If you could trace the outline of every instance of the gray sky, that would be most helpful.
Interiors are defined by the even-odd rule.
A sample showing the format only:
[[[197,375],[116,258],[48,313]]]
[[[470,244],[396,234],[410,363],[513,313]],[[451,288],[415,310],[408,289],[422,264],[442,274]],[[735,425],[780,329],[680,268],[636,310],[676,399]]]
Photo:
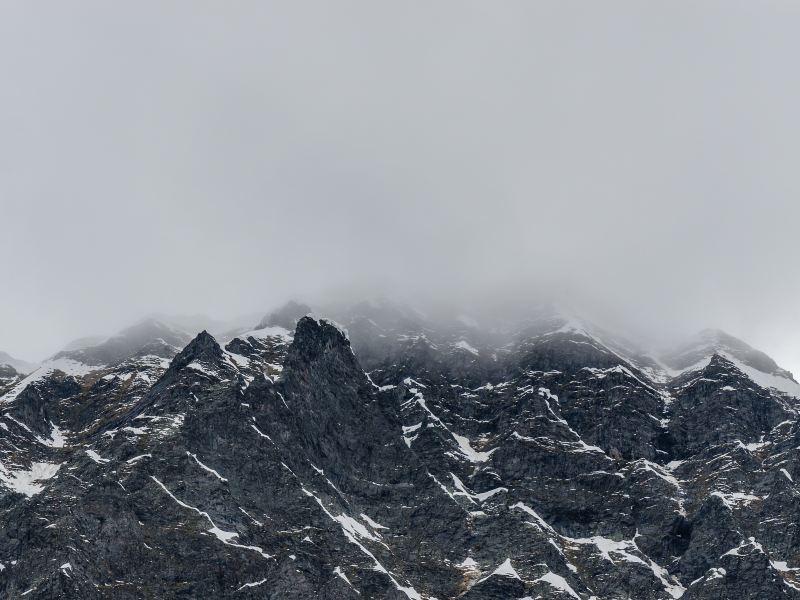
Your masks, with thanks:
[[[800,371],[800,286],[798,282],[800,159],[800,4],[792,1],[719,2],[374,2],[200,2],[36,2],[0,1],[0,182],[2,285],[0,292],[0,348],[24,358],[42,358],[76,336],[114,331],[149,312],[206,313],[220,318],[266,309],[283,299],[383,293],[414,299],[550,294],[591,298],[657,337],[717,325],[761,347],[794,372]]]

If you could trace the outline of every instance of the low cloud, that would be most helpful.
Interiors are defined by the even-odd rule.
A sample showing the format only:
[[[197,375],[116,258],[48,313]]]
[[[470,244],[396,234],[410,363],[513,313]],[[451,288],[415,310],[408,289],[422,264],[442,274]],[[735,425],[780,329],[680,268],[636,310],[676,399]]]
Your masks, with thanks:
[[[208,314],[220,319],[264,311],[291,296],[314,301],[385,294],[409,302],[504,307],[548,298],[587,307],[659,341],[709,326],[724,328],[772,354],[783,365],[800,372],[798,257],[800,77],[792,62],[799,49],[800,7],[779,3],[708,3],[654,6],[629,1],[599,4],[438,2],[432,5],[347,2],[201,4],[140,2],[126,6],[76,1],[64,6],[9,5],[0,21],[0,56],[5,92],[0,100],[0,195],[3,225],[0,248],[5,264],[0,302],[0,348],[25,358],[42,358],[75,337],[113,331],[150,312]]]

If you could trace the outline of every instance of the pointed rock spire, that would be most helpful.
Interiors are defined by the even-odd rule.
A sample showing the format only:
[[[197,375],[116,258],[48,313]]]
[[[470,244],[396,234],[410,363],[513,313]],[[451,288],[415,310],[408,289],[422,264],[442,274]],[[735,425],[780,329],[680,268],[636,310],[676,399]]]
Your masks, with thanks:
[[[213,336],[209,334],[206,330],[203,330],[174,358],[170,366],[170,370],[178,370],[183,368],[194,361],[208,362],[215,363],[223,360],[223,351]]]
[[[300,379],[304,380],[325,381],[331,383],[340,382],[345,380],[362,384],[368,381],[366,376],[351,348],[349,339],[344,331],[330,321],[307,316],[298,321],[293,341],[286,356],[282,378],[288,382]]]

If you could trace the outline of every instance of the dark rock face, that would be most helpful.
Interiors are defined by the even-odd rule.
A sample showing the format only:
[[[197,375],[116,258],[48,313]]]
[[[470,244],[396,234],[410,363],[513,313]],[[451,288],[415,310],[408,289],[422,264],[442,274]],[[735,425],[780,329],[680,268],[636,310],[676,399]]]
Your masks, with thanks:
[[[0,394],[1,394],[15,384],[21,377],[14,367],[8,364],[0,364]]]
[[[778,398],[749,380],[732,362],[715,354],[707,366],[699,371],[687,374],[673,383],[674,402],[671,434],[677,445],[674,452],[677,457],[694,454],[711,445],[739,440],[761,440],[778,424],[793,417],[793,411]]]
[[[685,372],[659,371],[658,361],[550,316],[508,332],[484,331],[467,322],[435,327],[417,314],[383,303],[369,303],[334,316],[347,327],[350,337],[333,322],[287,312],[294,334],[267,328],[261,337],[235,338],[223,348],[206,331],[179,344],[152,331],[61,357],[21,383],[19,374],[8,372],[0,399],[0,597],[48,599],[134,598],[511,599],[725,599],[800,598],[800,531],[797,402],[791,395],[757,385],[748,368],[793,383],[782,369],[727,338],[704,355],[692,345],[690,356],[674,355],[672,365],[703,363]]]

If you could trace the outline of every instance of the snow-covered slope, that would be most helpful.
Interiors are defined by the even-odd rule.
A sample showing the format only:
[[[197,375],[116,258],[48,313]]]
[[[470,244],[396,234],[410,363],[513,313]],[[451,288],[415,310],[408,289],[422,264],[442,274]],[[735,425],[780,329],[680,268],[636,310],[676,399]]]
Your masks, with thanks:
[[[775,389],[800,399],[800,386],[791,373],[777,365],[773,359],[742,341],[720,330],[707,329],[701,332],[683,346],[662,358],[661,363],[670,377],[677,377],[687,372],[700,370],[707,366],[715,355],[723,357],[731,362],[757,384],[763,387]]]
[[[165,357],[171,356],[192,339],[192,334],[172,326],[153,319],[146,319],[117,333],[98,344],[59,352],[52,358],[56,360],[65,358],[97,367],[108,365],[113,365],[137,355],[143,355],[152,354]]]
[[[22,360],[15,358],[6,352],[0,351],[0,365],[8,365],[14,368],[18,373],[27,374],[38,368],[38,364]]]

